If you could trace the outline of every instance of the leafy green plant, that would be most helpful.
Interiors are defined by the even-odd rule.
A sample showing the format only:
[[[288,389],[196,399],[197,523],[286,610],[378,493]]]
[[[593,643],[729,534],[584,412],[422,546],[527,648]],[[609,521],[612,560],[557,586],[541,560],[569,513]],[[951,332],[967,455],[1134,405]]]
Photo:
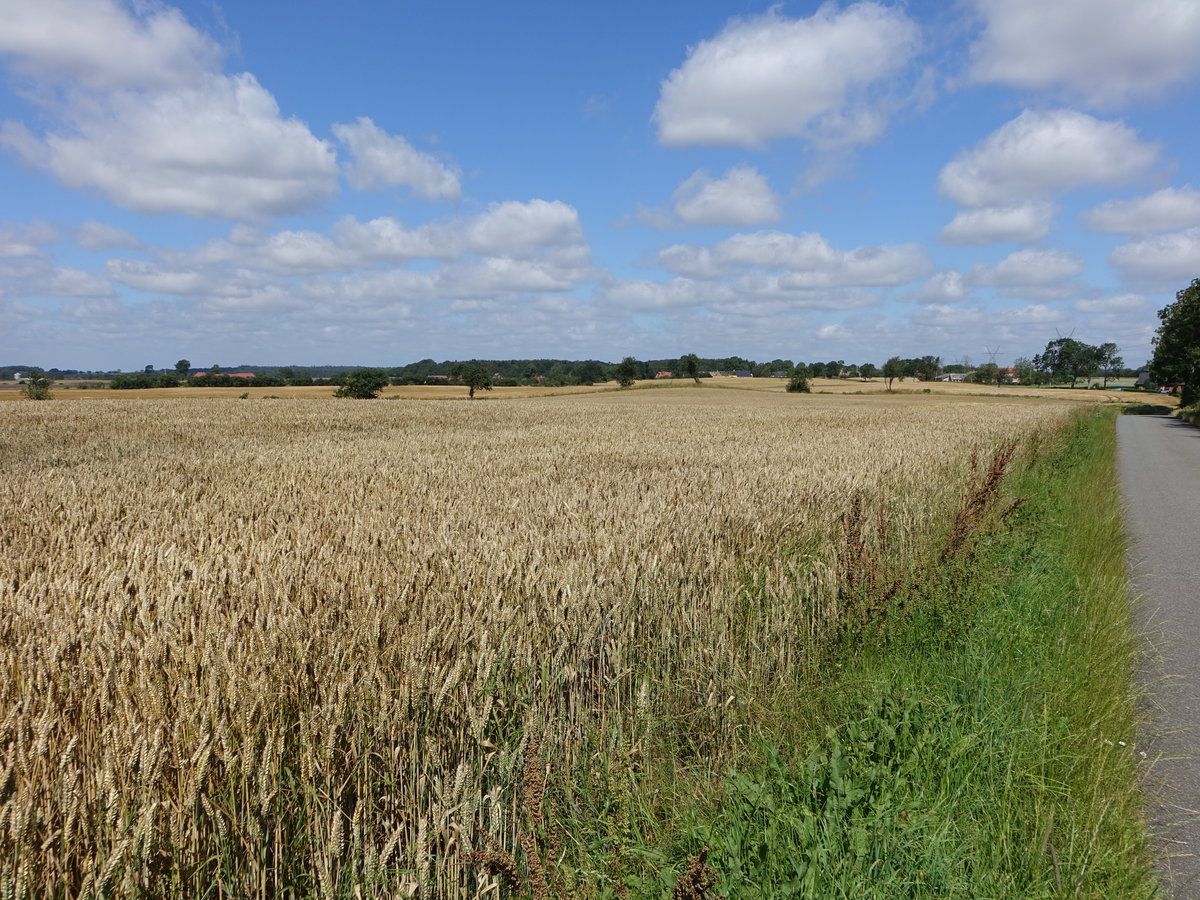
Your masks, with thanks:
[[[808,368],[803,364],[799,364],[793,370],[786,387],[787,391],[793,393],[811,393]]]
[[[633,385],[637,377],[639,369],[639,362],[633,357],[627,355],[616,368],[614,373],[621,388],[625,388]]]
[[[774,746],[764,745],[758,770],[730,772],[726,780],[720,815],[694,830],[691,840],[708,846],[720,893],[743,898],[794,896],[867,896],[852,889],[855,884],[877,896],[908,896],[918,884],[933,892],[948,889],[961,879],[964,862],[937,813],[926,808],[922,794],[931,767],[950,762],[955,751],[949,740],[950,733],[922,702],[885,694],[869,702],[844,726],[829,729],[823,742],[805,758],[790,759]]]
[[[53,380],[49,375],[43,372],[32,372],[26,377],[22,386],[22,392],[27,399],[34,400],[52,400],[51,387]]]

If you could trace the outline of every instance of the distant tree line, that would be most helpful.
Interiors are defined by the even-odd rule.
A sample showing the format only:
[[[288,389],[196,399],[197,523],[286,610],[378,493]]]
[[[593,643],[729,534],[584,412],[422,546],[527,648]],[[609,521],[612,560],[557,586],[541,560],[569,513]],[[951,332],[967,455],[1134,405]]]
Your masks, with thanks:
[[[318,367],[323,370],[336,369],[332,377],[315,377],[309,369],[293,367],[242,367],[226,372],[217,363],[205,371],[194,370],[188,360],[180,359],[172,370],[157,369],[148,364],[143,371],[134,373],[116,373],[109,377],[109,387],[118,390],[177,387],[182,386],[215,387],[269,387],[323,385],[342,385],[347,376],[357,370],[352,367]],[[249,369],[256,369],[250,374],[240,374]]]
[[[541,385],[551,387],[615,382],[622,386],[655,378],[704,379],[716,373],[787,379],[789,389],[802,392],[813,378],[884,379],[890,391],[897,380],[931,381],[947,374],[960,374],[977,383],[1070,384],[1100,376],[1105,387],[1111,378],[1136,376],[1136,371],[1125,367],[1115,344],[1089,345],[1070,337],[1050,341],[1041,355],[1017,359],[1012,367],[1003,367],[991,362],[974,367],[968,360],[947,364],[938,356],[891,357],[882,364],[838,360],[802,362],[779,358],[761,362],[738,356],[708,358],[689,353],[679,357],[639,360],[629,355],[616,364],[599,360],[533,359],[478,359],[434,361],[431,357],[401,366],[366,369],[350,366],[240,366],[229,370],[215,365],[201,371],[182,358],[170,369],[148,365],[140,372],[86,372],[82,370],[46,370],[53,381],[75,378],[105,378],[113,389],[169,388],[182,385],[212,387],[350,386],[349,397],[362,392],[362,385],[384,379],[384,385],[456,384],[467,387],[470,394],[496,386]],[[34,366],[0,366],[0,379],[44,371]],[[1158,367],[1164,378],[1182,369],[1164,364]]]
[[[717,358],[700,357],[695,354],[686,354],[680,357],[639,360],[629,355],[617,364],[596,360],[575,361],[558,359],[472,360],[438,362],[426,359],[400,367],[386,370],[397,384],[423,384],[454,377],[455,366],[466,365],[477,366],[490,373],[497,386],[536,384],[560,386],[614,382],[625,384],[661,377],[688,379],[707,378],[713,373],[747,373],[754,377],[771,377],[790,379],[797,366],[805,366],[807,377],[873,378],[881,375],[881,369],[872,363],[848,364],[843,360],[800,362],[778,358],[763,363],[737,356]],[[902,360],[903,376],[919,377],[926,371],[931,379],[941,372],[940,359],[931,356],[916,360]]]

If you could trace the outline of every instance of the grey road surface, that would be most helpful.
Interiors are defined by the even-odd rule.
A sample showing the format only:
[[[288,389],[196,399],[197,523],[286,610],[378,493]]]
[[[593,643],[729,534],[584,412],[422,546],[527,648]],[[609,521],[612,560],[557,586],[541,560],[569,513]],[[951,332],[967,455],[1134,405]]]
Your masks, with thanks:
[[[1152,719],[1142,748],[1151,760],[1147,782],[1151,818],[1160,856],[1160,869],[1169,898],[1200,898],[1200,551],[1200,429],[1167,416],[1123,416],[1118,419],[1119,471],[1131,542],[1128,552],[1133,591],[1141,597],[1140,624],[1151,648],[1142,676]]]

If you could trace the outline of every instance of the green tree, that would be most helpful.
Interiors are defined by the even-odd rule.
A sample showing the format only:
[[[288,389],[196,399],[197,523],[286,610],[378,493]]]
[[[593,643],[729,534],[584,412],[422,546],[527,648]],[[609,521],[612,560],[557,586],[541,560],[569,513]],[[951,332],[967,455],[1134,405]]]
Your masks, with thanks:
[[[1043,353],[1034,357],[1034,364],[1039,371],[1050,373],[1054,381],[1064,381],[1069,379],[1073,389],[1078,379],[1089,377],[1098,367],[1098,348],[1068,337],[1064,339],[1060,337],[1048,343]]]
[[[1015,378],[1023,385],[1037,384],[1037,371],[1031,359],[1024,357],[1019,357],[1014,362]]]
[[[342,386],[335,392],[334,397],[344,397],[356,399],[375,399],[389,382],[387,374],[379,368],[362,368],[347,373],[342,382]]]
[[[35,371],[30,373],[25,377],[22,389],[25,397],[30,400],[52,400],[51,387],[53,380],[48,374],[42,371]]]
[[[1151,375],[1160,384],[1178,384],[1182,385],[1181,404],[1188,407],[1200,401],[1200,278],[1195,278],[1189,286],[1176,294],[1176,301],[1157,312],[1161,322],[1154,339],[1154,353],[1151,362]]]
[[[981,365],[968,377],[971,382],[979,384],[995,384],[999,386],[1010,382],[1010,376],[1007,370],[994,363],[990,362]]]
[[[715,361],[717,370],[729,371],[753,369],[753,362],[740,357],[735,356]]]
[[[1103,379],[1103,387],[1107,388],[1107,383],[1110,378],[1115,378],[1124,365],[1123,359],[1118,355],[1119,349],[1116,344],[1111,343],[1103,343],[1096,348],[1096,360]]]
[[[626,388],[632,385],[635,381],[640,367],[638,362],[633,356],[627,356],[622,361],[615,369],[615,376],[619,384],[622,388]]]
[[[871,379],[875,377],[879,374],[878,368],[872,363],[867,362],[859,366],[860,376],[865,379]]]
[[[980,384],[986,384],[991,383],[994,379],[995,370],[999,368],[997,365],[989,362],[979,366],[965,379],[971,383]]]
[[[799,363],[793,369],[786,388],[787,392],[798,393],[811,393],[811,388],[809,383],[808,368],[803,363]]]
[[[695,353],[688,353],[680,358],[680,362],[683,374],[687,377],[692,378],[698,385],[700,382],[700,378],[699,359]]]
[[[933,381],[941,374],[942,368],[942,361],[940,357],[930,355],[926,355],[919,360],[918,373],[920,380],[925,381]]]
[[[601,366],[598,362],[589,360],[579,363],[572,368],[571,372],[571,376],[575,383],[583,385],[590,385],[605,380],[603,370]]]
[[[882,374],[887,383],[887,391],[891,392],[893,388],[894,379],[903,377],[903,369],[901,360],[898,356],[894,356],[885,361],[882,371]]]
[[[458,363],[451,369],[451,374],[456,377],[469,388],[469,399],[473,399],[477,390],[493,390],[492,376],[480,365],[472,363]]]
[[[191,367],[190,361],[186,359],[179,359],[174,367],[178,377],[182,380],[187,378]]]

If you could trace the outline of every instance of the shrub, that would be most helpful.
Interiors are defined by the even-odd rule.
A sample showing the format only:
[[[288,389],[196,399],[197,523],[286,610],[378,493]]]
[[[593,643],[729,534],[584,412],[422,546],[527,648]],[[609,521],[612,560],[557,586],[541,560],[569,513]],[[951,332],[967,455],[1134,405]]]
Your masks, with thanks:
[[[800,364],[795,367],[786,387],[787,392],[800,393],[811,393],[811,387],[809,383],[808,372],[806,365]]]
[[[43,372],[33,372],[25,379],[22,389],[26,398],[32,400],[47,400],[52,399],[50,388],[53,381],[49,375]]]

